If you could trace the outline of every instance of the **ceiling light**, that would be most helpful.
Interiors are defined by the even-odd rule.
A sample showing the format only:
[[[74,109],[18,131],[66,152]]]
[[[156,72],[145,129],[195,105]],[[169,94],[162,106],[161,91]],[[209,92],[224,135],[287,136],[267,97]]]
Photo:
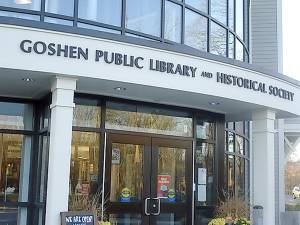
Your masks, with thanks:
[[[35,80],[31,78],[27,78],[29,77],[25,78],[22,78],[23,81],[28,82],[34,82]]]
[[[126,91],[126,88],[122,87],[115,87],[114,89],[117,91]]]
[[[32,2],[32,0],[15,0],[15,3],[18,4],[31,4]]]
[[[218,102],[211,102],[208,104],[215,106],[221,104]]]

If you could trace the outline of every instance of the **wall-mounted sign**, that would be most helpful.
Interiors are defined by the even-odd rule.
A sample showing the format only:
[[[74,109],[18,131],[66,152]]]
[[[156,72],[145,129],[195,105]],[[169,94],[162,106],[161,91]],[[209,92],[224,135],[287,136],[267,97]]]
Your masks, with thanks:
[[[97,221],[98,223],[96,216],[93,212],[85,212],[81,211],[75,212],[75,211],[73,212],[61,212],[61,225],[97,225]]]
[[[191,78],[200,77],[208,79],[215,79],[215,82],[221,84],[233,87],[245,89],[263,94],[267,94],[272,96],[290,101],[294,101],[294,93],[281,87],[267,84],[264,82],[236,74],[228,74],[221,71],[212,72],[199,69],[199,66],[176,63],[169,61],[160,60],[153,58],[148,58],[140,56],[130,55],[123,53],[103,50],[103,49],[91,49],[73,45],[69,45],[51,42],[47,43],[39,40],[35,41],[31,40],[22,40],[19,45],[22,52],[27,54],[46,55],[52,57],[62,57],[74,60],[83,60],[88,61],[92,60],[96,63],[104,63],[113,66],[131,67],[140,70],[148,70],[161,73],[173,75],[177,75]]]

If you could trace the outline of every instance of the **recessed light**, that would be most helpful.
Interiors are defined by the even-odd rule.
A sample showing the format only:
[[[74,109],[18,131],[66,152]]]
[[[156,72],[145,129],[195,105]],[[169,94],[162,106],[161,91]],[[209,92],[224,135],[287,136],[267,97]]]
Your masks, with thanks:
[[[211,102],[208,104],[215,106],[221,104],[218,102]]]
[[[114,90],[119,91],[126,91],[126,88],[122,87],[115,87]]]
[[[28,82],[34,82],[35,80],[31,78],[22,78],[23,81]]]
[[[18,4],[31,4],[32,2],[32,0],[15,0],[15,3]]]

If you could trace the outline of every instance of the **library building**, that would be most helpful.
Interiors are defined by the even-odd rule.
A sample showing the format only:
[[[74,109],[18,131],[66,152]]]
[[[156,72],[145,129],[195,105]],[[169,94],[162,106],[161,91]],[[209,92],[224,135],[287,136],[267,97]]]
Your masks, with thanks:
[[[300,82],[265,67],[255,65],[255,45],[259,38],[253,38],[251,31],[255,31],[255,18],[251,19],[259,6],[251,6],[248,0],[0,0],[0,225],[61,225],[61,212],[73,211],[82,204],[86,204],[89,211],[95,203],[101,219],[115,225],[207,225],[214,216],[216,208],[226,199],[237,198],[251,206],[256,205],[264,206],[264,222],[269,225],[274,224],[275,217],[274,152],[274,123],[276,119],[300,116]]]

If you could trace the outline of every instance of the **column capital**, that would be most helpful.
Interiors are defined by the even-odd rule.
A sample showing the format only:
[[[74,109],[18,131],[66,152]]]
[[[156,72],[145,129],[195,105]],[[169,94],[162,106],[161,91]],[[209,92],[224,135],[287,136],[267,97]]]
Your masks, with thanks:
[[[271,120],[275,120],[276,118],[276,112],[274,110],[266,109],[265,110],[261,109],[263,110],[258,110],[253,112],[252,115],[252,119],[253,121],[262,120],[270,119]]]
[[[74,78],[76,77],[57,76],[52,80],[51,89],[52,93],[55,89],[74,90],[72,91],[76,90],[76,83],[78,79]]]
[[[75,106],[73,102],[74,98],[74,92],[76,89],[76,81],[78,80],[72,77],[56,76],[54,80],[53,81],[51,90],[52,92],[52,103],[50,106],[51,109],[58,106],[61,107],[65,107],[74,108],[74,106]]]

